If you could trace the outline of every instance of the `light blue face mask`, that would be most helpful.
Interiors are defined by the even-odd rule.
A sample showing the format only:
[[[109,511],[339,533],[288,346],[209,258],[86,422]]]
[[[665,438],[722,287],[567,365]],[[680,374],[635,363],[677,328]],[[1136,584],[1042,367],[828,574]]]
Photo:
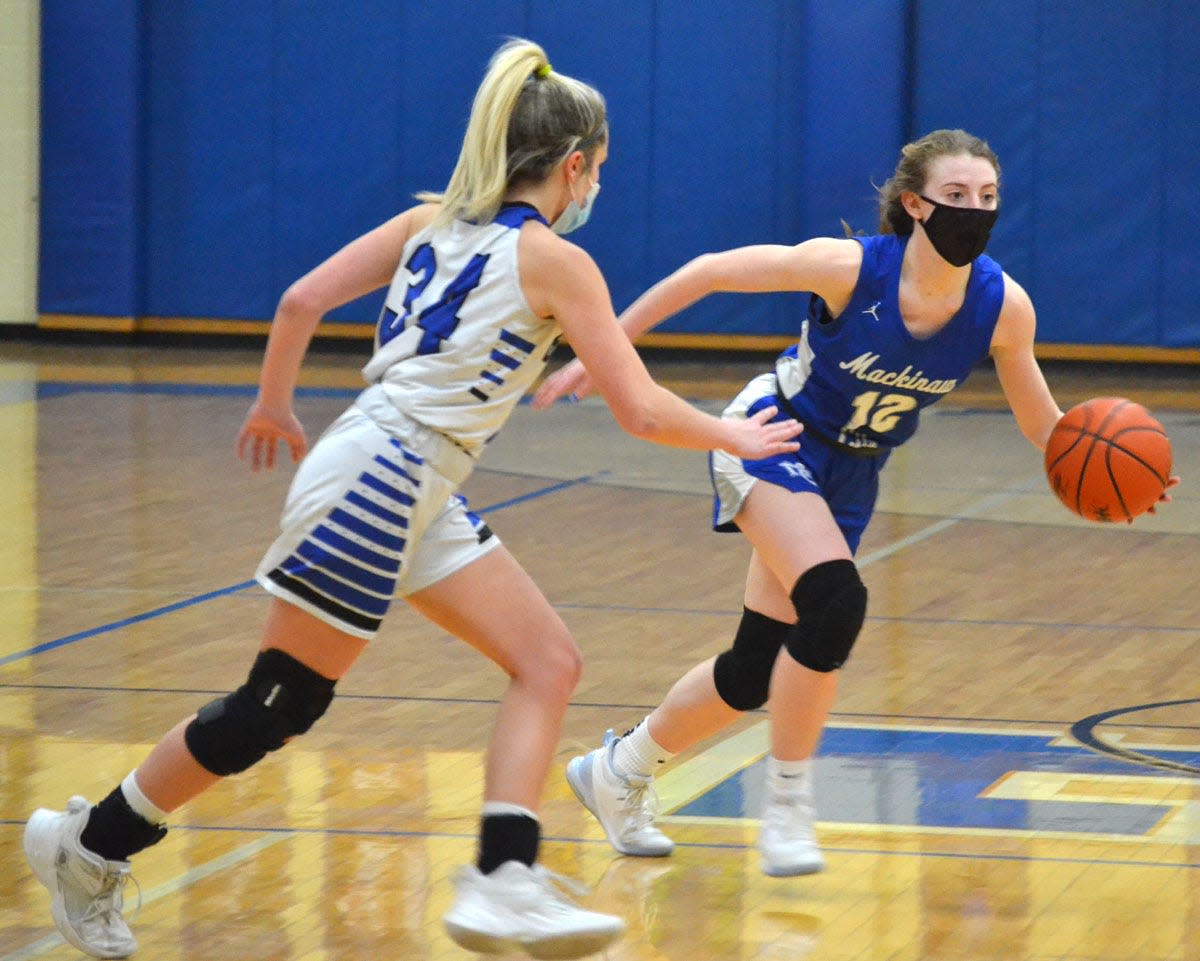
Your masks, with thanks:
[[[565,235],[583,226],[588,220],[601,184],[597,180],[589,190],[582,205],[578,204],[573,197],[561,215],[551,224],[551,228],[556,234]]]

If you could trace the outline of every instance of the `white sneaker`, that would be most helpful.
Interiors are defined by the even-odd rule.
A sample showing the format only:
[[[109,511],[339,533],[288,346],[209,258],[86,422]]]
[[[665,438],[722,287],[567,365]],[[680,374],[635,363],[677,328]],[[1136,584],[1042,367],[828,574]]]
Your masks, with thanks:
[[[653,824],[658,805],[651,776],[618,774],[613,765],[613,755],[619,739],[611,729],[605,733],[603,746],[571,760],[566,767],[566,778],[576,797],[599,821],[613,847],[622,854],[645,857],[660,857],[669,855],[674,847],[674,842]]]
[[[626,924],[617,917],[583,909],[573,903],[560,891],[555,882],[582,894],[580,885],[537,865],[531,868],[517,861],[508,861],[486,876],[473,866],[461,869],[456,878],[457,898],[444,918],[444,925],[450,937],[463,948],[480,953],[501,953],[512,950],[523,950],[537,959],[577,958],[603,949],[624,932]]]
[[[763,874],[775,877],[807,875],[821,871],[825,864],[814,833],[815,813],[813,800],[811,760],[802,774],[787,776],[780,774],[774,758],[767,757],[766,788],[758,843]]]
[[[131,877],[129,862],[107,860],[83,848],[79,839],[92,807],[83,797],[71,797],[65,812],[37,809],[26,824],[23,841],[26,857],[38,879],[52,894],[51,911],[58,930],[69,943],[84,952],[98,958],[126,958],[136,950],[137,943],[122,915],[124,883]]]

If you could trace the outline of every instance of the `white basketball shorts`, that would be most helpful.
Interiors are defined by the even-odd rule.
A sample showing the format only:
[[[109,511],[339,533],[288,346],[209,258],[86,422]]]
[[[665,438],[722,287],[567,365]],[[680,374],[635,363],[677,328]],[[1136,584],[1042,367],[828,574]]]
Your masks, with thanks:
[[[299,466],[288,493],[281,521],[281,535],[267,551],[255,575],[265,589],[353,636],[373,639],[394,596],[406,596],[438,582],[498,546],[500,541],[456,492],[476,461],[446,437],[419,424],[399,412],[379,389],[369,388],[324,433]]]

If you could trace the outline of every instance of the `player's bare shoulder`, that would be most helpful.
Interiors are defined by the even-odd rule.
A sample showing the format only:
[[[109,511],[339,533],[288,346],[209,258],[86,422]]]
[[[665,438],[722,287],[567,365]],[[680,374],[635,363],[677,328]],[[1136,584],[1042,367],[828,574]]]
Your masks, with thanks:
[[[831,273],[838,274],[851,273],[856,277],[862,263],[863,255],[863,246],[853,238],[814,237],[798,245],[795,249],[799,251],[802,247],[806,258],[815,259],[825,266]]]
[[[394,248],[397,257],[410,239],[428,228],[434,221],[440,210],[440,205],[433,203],[423,203],[408,208],[392,217],[373,232],[380,242]]]
[[[599,276],[599,269],[590,255],[583,249],[536,220],[527,220],[521,227],[518,242],[518,259],[521,287],[531,308],[538,316],[549,317],[556,314],[552,305],[560,300],[564,290],[585,277]]]
[[[1023,287],[1008,274],[1003,272],[1004,296],[992,341],[992,349],[1008,347],[1026,347],[1032,344],[1035,335],[1036,319],[1034,307],[1030,297]]]
[[[849,297],[857,283],[863,259],[863,248],[861,244],[850,238],[815,237],[798,244],[791,249],[791,258],[797,275],[805,279],[801,289],[809,290],[821,296],[829,303],[844,303]]]
[[[404,223],[405,242],[417,234],[429,228],[441,211],[441,205],[436,203],[423,203],[416,206],[409,208],[400,215]]]

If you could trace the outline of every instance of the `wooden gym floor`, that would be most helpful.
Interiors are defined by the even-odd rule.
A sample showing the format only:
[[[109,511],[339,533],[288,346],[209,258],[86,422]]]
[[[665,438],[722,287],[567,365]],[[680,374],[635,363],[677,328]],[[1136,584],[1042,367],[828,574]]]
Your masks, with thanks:
[[[1090,395],[1121,394],[1148,403],[1167,425],[1183,480],[1173,503],[1127,527],[1079,522],[1058,505],[985,369],[926,417],[921,432],[888,466],[879,510],[859,554],[872,605],[817,762],[819,830],[829,868],[815,877],[777,881],[760,875],[753,846],[765,734],[761,712],[678,760],[659,781],[665,825],[680,846],[668,861],[616,858],[555,769],[544,806],[545,863],[588,884],[587,903],[627,918],[628,935],[605,955],[614,961],[790,959],[817,961],[1197,961],[1200,957],[1200,707],[1196,559],[1200,554],[1200,398],[1194,369],[1050,367],[1047,375],[1063,407]],[[275,528],[290,469],[253,477],[234,459],[233,440],[253,390],[259,351],[0,343],[0,525],[0,859],[0,961],[78,958],[52,931],[46,893],[29,875],[20,848],[23,822],[35,807],[106,794],[176,720],[241,682],[257,642],[265,596],[248,579]],[[143,904],[133,923],[143,958],[157,961],[465,958],[440,929],[455,868],[473,859],[484,743],[503,681],[494,667],[399,606],[349,677],[326,718],[305,738],[176,813],[168,839],[133,861]],[[467,495],[561,610],[586,655],[585,675],[566,718],[559,763],[640,719],[688,665],[725,647],[737,622],[747,547],[739,537],[711,534],[705,458],[624,438],[600,403],[588,401],[538,413],[523,405],[466,486]],[[314,355],[297,410],[313,438],[353,397],[364,351]],[[656,375],[712,411],[766,362],[655,361]]]

